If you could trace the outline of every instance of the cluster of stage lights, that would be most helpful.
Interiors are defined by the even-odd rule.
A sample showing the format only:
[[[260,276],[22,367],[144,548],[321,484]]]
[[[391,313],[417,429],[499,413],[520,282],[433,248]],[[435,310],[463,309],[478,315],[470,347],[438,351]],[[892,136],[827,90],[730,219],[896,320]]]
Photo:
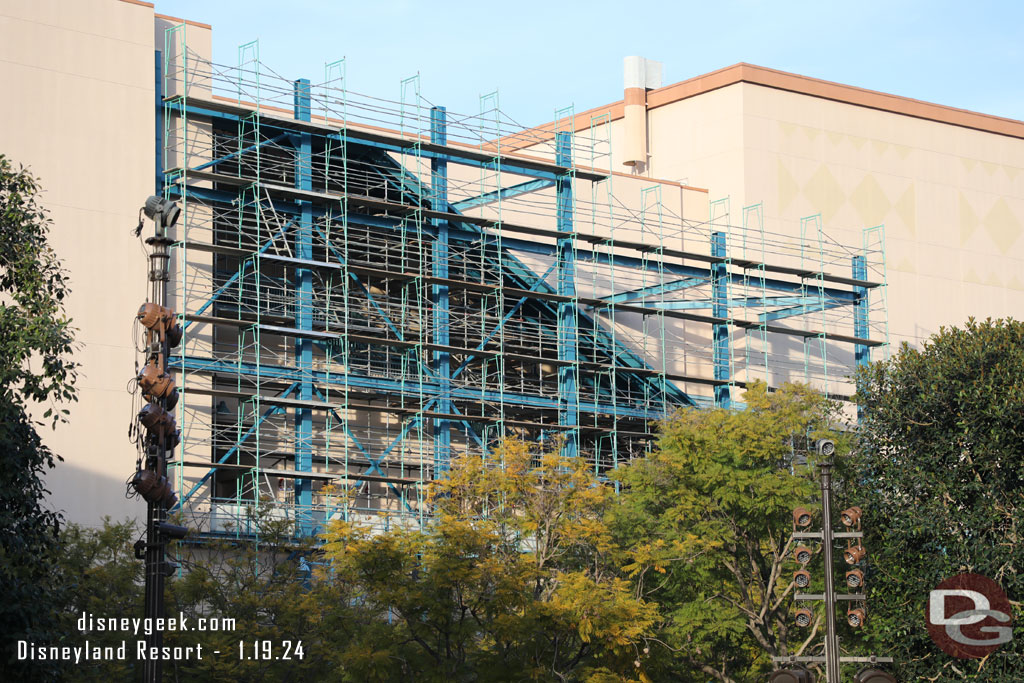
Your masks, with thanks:
[[[850,538],[843,553],[844,561],[852,567],[845,575],[846,584],[850,589],[863,590],[865,583],[865,575],[862,569],[855,566],[860,564],[866,556],[866,550],[858,539]],[[811,575],[805,568],[813,556],[812,550],[803,544],[794,548],[794,558],[802,567],[793,574],[793,581],[797,588],[808,588],[811,581]],[[843,511],[840,515],[840,520],[846,528],[860,530],[861,508],[856,505]],[[793,511],[794,526],[798,528],[805,528],[811,525],[814,516],[807,508],[799,507]],[[849,608],[847,612],[847,623],[854,628],[862,627],[865,621],[866,611],[863,606]],[[799,608],[795,615],[796,624],[801,627],[807,627],[813,622],[814,612],[808,608]]]
[[[167,366],[168,352],[180,344],[183,334],[182,327],[178,324],[174,310],[151,302],[140,305],[136,318],[145,329],[146,363],[136,378],[146,404],[136,416],[139,423],[146,432],[147,442],[161,445],[167,451],[180,444],[180,435],[173,413],[178,400],[178,394],[174,379]],[[150,503],[156,503],[168,508],[173,507],[177,499],[170,484],[165,477],[148,468],[140,468],[130,481],[132,489]],[[180,208],[173,202],[155,196],[147,199],[142,211],[162,229],[171,228],[180,217]]]
[[[787,669],[774,671],[769,679],[770,683],[815,683],[815,676],[811,671],[801,668],[791,668]],[[896,679],[890,674],[873,666],[869,666],[858,672],[853,679],[853,683],[896,683]]]
[[[847,546],[843,553],[844,561],[851,567],[845,574],[846,585],[858,593],[865,586],[865,573],[858,565],[862,563],[867,553],[860,540],[862,509],[856,505],[840,512],[840,520],[849,532],[839,536],[847,538]],[[775,670],[768,679],[772,683],[815,683],[815,674],[798,662],[814,659],[805,657],[792,657],[785,668]],[[815,554],[805,543],[794,547],[793,556],[801,567],[793,574],[793,584],[799,589],[808,589],[811,583],[811,574],[806,568]],[[854,683],[895,683],[895,678],[887,672],[874,666],[875,657],[867,658],[871,665],[860,670],[853,678]],[[810,527],[814,518],[813,512],[803,507],[798,507],[793,512],[794,531]],[[866,616],[866,608],[862,605],[847,609],[847,623],[854,628],[863,627]],[[795,612],[795,622],[799,627],[808,628],[814,621],[814,611],[808,607],[802,607]],[[815,444],[818,453],[828,459],[835,454],[835,442],[823,438]],[[803,533],[802,537],[819,537],[824,540],[832,537],[830,533],[817,534]],[[826,474],[822,475],[822,489],[826,496]],[[827,588],[825,599],[834,599]],[[862,595],[850,595],[849,598],[862,599]],[[835,661],[839,663],[838,655],[834,651]],[[829,682],[837,674],[830,673]],[[833,567],[826,567],[826,571],[831,573]],[[832,520],[824,520],[826,525],[830,525]],[[826,662],[828,657],[828,645],[826,645]]]

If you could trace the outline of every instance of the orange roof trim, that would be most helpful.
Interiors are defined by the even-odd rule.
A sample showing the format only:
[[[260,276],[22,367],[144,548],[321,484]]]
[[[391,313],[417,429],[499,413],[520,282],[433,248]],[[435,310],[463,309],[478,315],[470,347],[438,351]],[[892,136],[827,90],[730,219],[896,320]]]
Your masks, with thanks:
[[[160,19],[164,19],[169,21],[182,23],[201,28],[212,30],[212,26],[208,24],[157,13],[153,17]],[[155,4],[141,0],[120,0],[120,2],[145,7],[151,9],[155,9]]]
[[[923,101],[775,70],[745,63],[739,63],[707,74],[649,91],[647,95],[648,108],[652,109],[738,83],[744,82],[922,119],[1018,138],[1024,139],[1024,122]],[[576,116],[573,125],[576,132],[590,127],[591,119],[607,113],[613,121],[623,118],[623,100],[592,109]],[[518,134],[509,135],[502,143],[518,147],[527,146],[552,137],[556,123],[548,123]]]
[[[212,30],[212,25],[181,18],[160,14],[154,14],[154,18],[162,19],[174,22],[184,23],[184,24],[206,29],[208,30]]]

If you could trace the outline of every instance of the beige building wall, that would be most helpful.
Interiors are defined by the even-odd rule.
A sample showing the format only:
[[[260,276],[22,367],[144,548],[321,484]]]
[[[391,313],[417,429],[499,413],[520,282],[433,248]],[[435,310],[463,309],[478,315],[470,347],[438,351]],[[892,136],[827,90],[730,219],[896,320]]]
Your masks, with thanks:
[[[117,519],[139,516],[145,505],[125,499],[125,481],[135,470],[136,448],[128,441],[127,430],[135,408],[127,389],[136,358],[133,336],[133,314],[147,296],[147,263],[133,234],[139,206],[156,190],[154,26],[162,49],[161,21],[150,4],[117,0],[0,0],[0,81],[6,94],[0,112],[0,153],[31,169],[44,189],[41,200],[53,219],[51,241],[71,277],[71,296],[66,309],[78,329],[79,401],[70,407],[70,422],[53,432],[43,429],[44,441],[65,460],[47,476],[51,507],[65,511],[68,520],[98,526],[105,514]]]
[[[1024,139],[847,104],[752,84],[743,84],[745,140],[744,187],[747,200],[764,199],[767,220],[787,232],[798,228],[799,217],[820,212],[828,233],[841,241],[856,243],[863,227],[885,225],[890,330],[892,341],[919,344],[944,325],[962,325],[968,317],[1024,317],[1024,183]]]
[[[918,345],[944,325],[961,325],[970,317],[1024,317],[1024,240],[1024,124],[743,65],[651,92],[649,99],[649,165],[643,175],[682,180],[710,189],[710,200],[729,197],[733,224],[742,223],[742,206],[763,202],[765,231],[799,237],[801,218],[819,213],[826,236],[854,248],[863,245],[863,229],[884,224],[890,339]],[[722,84],[721,74],[746,67],[765,80],[785,77],[787,87],[803,88],[805,92],[742,81]],[[849,264],[827,264],[826,271],[849,276]]]

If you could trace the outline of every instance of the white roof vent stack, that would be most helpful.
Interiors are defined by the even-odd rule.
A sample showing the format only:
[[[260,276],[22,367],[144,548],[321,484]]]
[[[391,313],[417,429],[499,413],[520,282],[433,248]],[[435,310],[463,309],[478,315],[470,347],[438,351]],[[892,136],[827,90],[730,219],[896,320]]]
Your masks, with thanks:
[[[625,157],[622,163],[633,167],[638,173],[647,164],[648,158],[647,121],[647,90],[662,87],[662,63],[636,56],[630,56],[624,58],[624,97]]]

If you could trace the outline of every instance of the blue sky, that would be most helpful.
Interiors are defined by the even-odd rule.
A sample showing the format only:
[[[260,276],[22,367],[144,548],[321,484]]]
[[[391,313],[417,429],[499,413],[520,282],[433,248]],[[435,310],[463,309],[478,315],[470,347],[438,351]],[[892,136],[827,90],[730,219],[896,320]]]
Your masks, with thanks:
[[[401,79],[420,73],[422,96],[459,114],[479,112],[479,95],[499,90],[501,110],[525,126],[552,120],[555,109],[574,104],[577,113],[622,97],[622,57],[636,54],[663,62],[666,85],[742,61],[790,72],[1015,119],[1024,119],[1024,2],[874,1],[844,2],[728,1],[688,2],[576,2],[568,0],[493,2],[382,0],[342,1],[318,0],[155,0],[157,12],[213,24],[215,62],[235,64],[238,45],[259,38],[261,61],[284,77],[323,80],[324,63],[345,57],[350,90],[397,101]]]

